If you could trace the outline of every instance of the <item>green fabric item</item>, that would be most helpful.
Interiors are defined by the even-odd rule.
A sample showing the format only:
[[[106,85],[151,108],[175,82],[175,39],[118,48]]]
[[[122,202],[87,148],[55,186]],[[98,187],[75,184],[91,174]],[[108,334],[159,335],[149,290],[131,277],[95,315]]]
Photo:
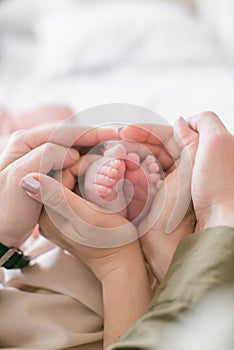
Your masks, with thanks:
[[[123,337],[119,342],[109,347],[108,350],[115,350],[119,349],[132,350],[157,350],[165,339],[171,330],[178,326],[178,324],[186,319],[187,311],[193,309],[211,291],[224,286],[234,284],[234,228],[226,227],[216,227],[207,229],[199,233],[192,234],[185,239],[181,241],[177,249],[167,274],[161,286],[157,292],[152,302],[148,311]]]

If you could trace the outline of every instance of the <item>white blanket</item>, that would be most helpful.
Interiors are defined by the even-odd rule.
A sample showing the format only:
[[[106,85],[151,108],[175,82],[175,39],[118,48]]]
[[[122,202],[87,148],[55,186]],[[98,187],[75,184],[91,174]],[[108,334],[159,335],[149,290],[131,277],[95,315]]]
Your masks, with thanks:
[[[46,0],[38,2],[37,0],[9,0],[0,4],[0,105],[16,113],[36,105],[56,102],[68,104],[76,111],[99,104],[118,102],[132,103],[153,109],[171,122],[181,115],[186,117],[204,110],[215,110],[219,115],[234,133],[234,120],[232,116],[234,109],[234,68],[224,56],[217,39],[201,18],[193,16],[186,8],[167,1],[151,0],[107,0],[75,0]]]

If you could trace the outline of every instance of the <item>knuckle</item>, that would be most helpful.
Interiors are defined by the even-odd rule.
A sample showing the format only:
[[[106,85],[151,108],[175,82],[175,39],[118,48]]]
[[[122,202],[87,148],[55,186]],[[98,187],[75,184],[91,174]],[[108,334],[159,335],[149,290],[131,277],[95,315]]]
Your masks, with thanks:
[[[16,130],[18,131],[14,131],[11,135],[10,141],[15,142],[19,142],[23,140],[25,140],[25,135],[27,131],[28,130]]]
[[[55,211],[60,210],[61,210],[64,204],[64,199],[62,195],[62,190],[54,189],[54,190],[52,189],[48,191],[47,190],[45,194],[44,192],[43,199],[42,197],[44,203],[55,210]]]
[[[56,145],[55,145],[51,143],[46,143],[40,146],[41,158],[41,165],[44,165],[46,168],[53,160],[54,162],[57,151],[56,153]]]
[[[51,143],[46,143],[40,146],[41,158],[41,171],[44,172],[47,170],[49,171],[52,169],[56,170],[61,169],[63,168],[63,164],[68,150],[64,147],[63,146]]]
[[[201,116],[201,117],[206,118],[219,119],[218,115],[216,113],[212,111],[206,111],[202,113]]]
[[[48,142],[44,144],[41,146],[42,151],[45,152],[51,153],[55,152],[56,148],[56,145],[52,143]]]
[[[43,144],[41,149],[43,154],[50,156],[53,155],[51,156],[55,155],[56,157],[56,159],[59,155],[61,159],[63,155],[64,156],[65,156],[68,150],[64,147],[60,145],[48,142],[48,143]]]

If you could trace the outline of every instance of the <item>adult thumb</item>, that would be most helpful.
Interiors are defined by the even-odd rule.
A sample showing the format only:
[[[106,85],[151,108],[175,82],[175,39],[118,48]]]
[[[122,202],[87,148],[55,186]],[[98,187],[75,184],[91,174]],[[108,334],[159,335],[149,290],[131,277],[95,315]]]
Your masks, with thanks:
[[[172,233],[179,225],[184,218],[187,212],[190,207],[191,201],[191,184],[192,180],[193,168],[195,157],[198,145],[198,133],[191,129],[184,119],[179,118],[174,125],[175,131],[183,144],[179,161],[177,165],[177,168],[173,175],[175,183],[175,187],[177,190],[177,198],[166,228],[167,233]]]
[[[46,175],[36,173],[32,173],[24,177],[20,184],[30,197],[42,203],[45,207],[54,224],[59,228],[63,228],[63,233],[67,234],[73,232],[71,235],[77,241],[82,244],[106,248],[126,244],[138,238],[135,227],[126,219],[122,217],[117,213],[111,213],[94,205],[71,191],[58,181]]]
[[[30,197],[40,202],[45,206],[55,211],[56,213],[61,215],[74,224],[77,222],[77,218],[78,214],[81,219],[85,221],[89,220],[91,213],[94,214],[94,208],[88,204],[88,202],[67,188],[59,181],[46,175],[37,173],[31,173],[24,177],[21,182],[20,185],[27,193]]]

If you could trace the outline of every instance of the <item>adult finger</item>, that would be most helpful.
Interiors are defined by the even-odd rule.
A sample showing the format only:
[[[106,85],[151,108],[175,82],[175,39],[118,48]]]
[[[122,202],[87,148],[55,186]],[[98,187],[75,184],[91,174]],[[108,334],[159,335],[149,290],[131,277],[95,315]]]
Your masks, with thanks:
[[[198,133],[191,128],[186,120],[182,118],[178,118],[180,119],[177,119],[174,125],[174,133],[176,138],[178,138],[178,143],[180,143],[181,151],[182,154],[185,150],[188,154],[188,156],[191,163],[193,166],[194,162],[196,153],[196,148],[197,150],[199,137]]]
[[[166,232],[169,233],[173,232],[178,226],[185,216],[191,202],[191,183],[192,179],[193,167],[198,146],[198,134],[193,130],[189,126],[185,120],[184,122],[182,118],[176,121],[174,126],[176,131],[178,135],[181,139],[183,143],[183,147],[178,165],[174,175],[177,179],[176,181],[178,185],[177,190],[177,198],[166,228]]]
[[[123,144],[127,152],[127,154],[130,153],[137,153],[141,160],[143,160],[148,156],[146,155],[153,154],[157,159],[157,160],[160,164],[163,170],[166,171],[174,164],[174,160],[167,150],[161,143],[155,144],[142,143],[131,140],[120,140],[116,141],[107,141],[105,144],[105,150],[106,150],[113,147],[116,143],[116,142]]]
[[[134,141],[142,144],[146,144],[148,148],[149,147],[161,147],[164,151],[166,153],[172,158],[177,159],[180,152],[179,147],[174,137],[174,131],[173,127],[165,125],[151,124],[139,124],[135,125],[126,127],[119,130],[119,134],[122,139],[126,139]]]
[[[101,247],[112,247],[128,243],[133,240],[137,239],[137,233],[135,228],[128,220],[121,217],[117,214],[108,212],[90,203],[68,189],[56,180],[45,175],[33,173],[25,177],[22,182],[24,188],[31,197],[43,204],[51,221],[58,227],[60,231],[70,238],[82,244]]]
[[[136,125],[132,125],[119,129],[119,133],[121,137],[121,138],[126,139],[133,140],[140,143],[161,144],[173,134],[173,129],[171,126],[167,126],[155,124],[138,124]]]
[[[76,146],[83,147],[92,146],[110,139],[118,139],[119,137],[114,129],[108,128],[98,128],[79,126],[78,121],[71,119],[73,120],[68,120],[62,123],[56,123],[41,125],[28,130],[23,130],[13,133],[11,138],[6,148],[1,157],[2,162],[7,166],[9,164],[38,146],[48,142],[62,145],[67,147]]]
[[[189,118],[188,122],[190,127],[201,135],[201,137],[209,138],[213,136],[225,133],[228,133],[228,131],[220,119],[215,113],[211,112],[204,112],[200,114],[193,117]]]
[[[32,171],[37,172],[41,172],[45,174],[49,173],[52,170],[56,170],[72,166],[76,162],[78,161],[80,156],[78,151],[72,148],[68,148],[61,146],[53,144],[47,143],[49,144],[42,145],[34,149],[25,155],[9,165],[13,174],[14,172],[18,179],[19,178]]]
[[[174,230],[180,223],[184,217],[191,201],[191,184],[193,164],[197,148],[198,140],[198,134],[191,129],[188,125],[181,120],[178,120],[175,125],[175,129],[178,135],[183,141],[183,147],[180,158],[174,171],[165,178],[164,184],[155,198],[150,214],[142,222],[139,227],[140,235],[146,232],[151,228],[158,225],[163,227],[164,232],[169,233],[173,232]]]
[[[83,185],[85,172],[92,163],[100,158],[100,156],[95,154],[89,154],[85,156],[81,156],[78,162],[77,162],[73,165],[62,170],[58,171],[53,174],[53,178],[60,182],[66,187],[71,190],[74,190],[76,183],[78,183],[78,187]]]

